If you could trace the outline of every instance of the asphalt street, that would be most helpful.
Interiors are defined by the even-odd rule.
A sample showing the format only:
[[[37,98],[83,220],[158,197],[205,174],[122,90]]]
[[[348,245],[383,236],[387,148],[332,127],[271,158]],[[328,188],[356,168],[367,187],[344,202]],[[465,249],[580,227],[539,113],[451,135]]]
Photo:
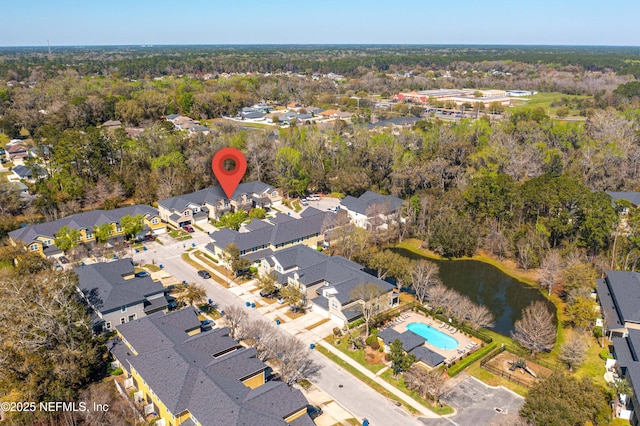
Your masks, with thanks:
[[[394,403],[373,390],[368,386],[319,353],[314,352],[313,357],[320,367],[318,375],[312,378],[312,382],[361,420],[366,417],[372,426],[383,425],[396,425],[419,426],[425,424],[416,417],[408,413]],[[208,297],[221,309],[233,305],[244,307],[249,295],[244,299],[242,294],[238,295],[219,285],[213,279],[203,279],[197,275],[197,271],[181,259],[181,255],[193,244],[200,249],[209,241],[209,237],[204,233],[198,231],[192,234],[193,238],[180,243],[167,236],[161,236],[164,246],[157,243],[148,244],[148,250],[134,254],[134,260],[150,263],[152,259],[158,264],[162,264],[165,271],[181,281],[195,282],[206,289]],[[250,319],[264,319],[262,315],[255,309],[246,309]]]

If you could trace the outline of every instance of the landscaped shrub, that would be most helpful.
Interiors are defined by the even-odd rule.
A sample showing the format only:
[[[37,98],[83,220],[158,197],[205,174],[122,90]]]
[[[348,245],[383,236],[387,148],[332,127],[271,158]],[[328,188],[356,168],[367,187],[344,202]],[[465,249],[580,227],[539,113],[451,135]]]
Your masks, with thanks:
[[[377,336],[373,334],[370,335],[370,336],[366,338],[366,341],[365,341],[368,346],[372,346],[373,348],[372,344],[375,342],[377,342]]]
[[[375,340],[368,345],[374,350],[376,350],[380,349],[380,345],[378,341],[376,340]]]
[[[467,357],[457,362],[454,361],[448,371],[449,376],[452,377],[456,375],[473,363],[478,360],[482,358],[488,354],[497,346],[497,342],[494,342],[483,347]]]
[[[334,327],[333,330],[333,335],[337,337],[339,337],[343,334],[342,333],[339,327]]]

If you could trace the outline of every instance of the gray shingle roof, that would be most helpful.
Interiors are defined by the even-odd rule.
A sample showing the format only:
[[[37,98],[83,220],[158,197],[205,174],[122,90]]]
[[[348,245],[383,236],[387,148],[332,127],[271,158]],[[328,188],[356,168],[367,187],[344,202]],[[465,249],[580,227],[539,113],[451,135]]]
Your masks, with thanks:
[[[418,347],[425,344],[426,340],[424,338],[408,330],[402,333],[398,333],[398,332],[390,328],[378,332],[378,337],[382,339],[387,344],[389,345],[398,338],[402,343],[402,346],[405,351],[409,352]]]
[[[278,245],[312,237],[321,233],[323,224],[327,216],[332,217],[336,213],[324,212],[315,209],[298,219],[292,218],[281,214],[272,219],[258,220],[254,218],[241,232],[225,228],[211,232],[210,237],[218,247],[224,250],[230,243],[235,243],[241,252],[264,248],[269,245]]]
[[[8,233],[14,242],[20,240],[27,244],[33,241],[39,236],[49,237],[53,239],[56,233],[64,226],[78,230],[85,229],[93,229],[93,227],[106,223],[118,223],[122,217],[127,215],[134,216],[138,214],[147,217],[159,215],[157,209],[144,205],[134,205],[111,210],[95,210],[71,215],[54,221],[31,225],[19,229]]]
[[[32,165],[28,166],[22,165],[17,165],[11,170],[21,178],[26,179],[44,177],[47,175],[46,171],[41,167],[37,165]]]
[[[445,357],[433,351],[425,346],[419,346],[409,351],[409,353],[415,355],[417,359],[432,367],[436,367],[445,361]]]
[[[306,246],[300,245],[276,252],[273,256],[282,266],[285,271],[297,266],[298,268],[286,274],[290,276],[297,275],[300,283],[306,285],[312,285],[324,280],[335,288],[337,292],[333,295],[343,306],[354,300],[352,292],[359,284],[371,282],[379,285],[385,293],[393,290],[395,286],[363,271],[362,266],[341,257],[329,257]]]
[[[607,329],[618,329],[624,327],[623,321],[620,318],[611,294],[609,287],[604,279],[597,279],[596,281],[598,298],[601,306]]]
[[[612,298],[623,323],[628,322],[640,323],[640,273],[625,271],[607,271],[605,279],[608,285]]]
[[[190,205],[195,205],[202,206],[206,203],[214,205],[218,204],[223,199],[228,199],[220,186],[213,186],[191,193],[177,196],[163,200],[158,202],[158,205],[170,211],[181,211]],[[257,181],[253,181],[239,184],[231,198],[234,200],[241,200],[242,195],[246,194],[250,196],[254,194],[261,194],[272,191],[274,188],[271,186]]]
[[[634,206],[640,206],[640,192],[616,192],[609,191],[605,192],[611,197],[615,206],[616,201],[623,199],[628,201]]]
[[[121,356],[136,370],[166,407],[175,415],[188,411],[202,424],[217,426],[248,426],[259,425],[287,426],[283,418],[306,407],[307,402],[301,392],[290,388],[282,382],[268,382],[254,390],[244,386],[239,379],[248,376],[265,369],[266,365],[255,357],[257,352],[252,348],[242,348],[213,358],[212,353],[237,345],[228,335],[228,329],[215,329],[189,337],[185,331],[198,323],[197,314],[193,308],[185,308],[166,315],[153,315],[116,327],[139,354],[135,357],[115,345]]]
[[[73,271],[79,276],[78,288],[95,308],[102,313],[106,313],[124,306],[146,302],[148,296],[164,293],[165,289],[161,283],[153,281],[150,277],[136,277],[126,280],[122,276],[134,274],[134,266],[131,259],[126,258],[108,263],[103,262],[79,267]],[[162,298],[156,304],[157,309],[163,302],[166,307],[166,299]]]
[[[388,204],[391,212],[395,212],[402,206],[403,202],[400,198],[392,196],[387,196],[370,191],[368,191],[357,198],[350,196],[345,197],[341,202],[341,206],[343,206],[349,210],[365,215],[367,214],[367,209],[371,206],[377,204],[385,205]]]

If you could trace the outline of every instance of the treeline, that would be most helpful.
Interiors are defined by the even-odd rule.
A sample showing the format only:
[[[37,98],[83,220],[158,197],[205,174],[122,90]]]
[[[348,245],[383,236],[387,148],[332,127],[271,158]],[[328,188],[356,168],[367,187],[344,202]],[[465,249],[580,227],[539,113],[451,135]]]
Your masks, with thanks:
[[[445,68],[458,62],[481,63],[487,61],[519,62],[530,64],[545,63],[552,67],[578,66],[587,71],[603,71],[611,69],[623,74],[640,75],[640,69],[637,61],[640,57],[640,49],[631,47],[595,47],[515,46],[387,46],[346,45],[266,46],[224,46],[86,47],[76,48],[54,47],[49,55],[47,48],[0,48],[0,78],[21,80],[28,79],[34,68],[39,68],[50,77],[63,70],[72,69],[81,75],[117,75],[121,77],[141,79],[148,75],[160,76],[174,74],[205,72],[259,72],[263,73],[286,72],[332,72],[350,76],[360,75],[363,69],[381,71],[391,70],[395,67],[409,69],[417,67]]]

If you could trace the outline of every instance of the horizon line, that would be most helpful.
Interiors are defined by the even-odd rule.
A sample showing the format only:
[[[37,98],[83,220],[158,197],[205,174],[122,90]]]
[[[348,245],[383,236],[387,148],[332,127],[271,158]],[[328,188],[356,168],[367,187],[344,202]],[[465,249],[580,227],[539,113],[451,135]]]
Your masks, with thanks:
[[[418,43],[136,43],[132,44],[69,44],[51,45],[47,44],[39,45],[0,45],[0,49],[9,48],[79,48],[102,47],[178,47],[199,46],[203,47],[262,46],[319,46],[373,46],[402,47],[406,46],[415,47],[445,46],[450,47],[548,47],[586,47],[609,48],[640,48],[640,45],[590,44],[546,44],[524,43]]]

